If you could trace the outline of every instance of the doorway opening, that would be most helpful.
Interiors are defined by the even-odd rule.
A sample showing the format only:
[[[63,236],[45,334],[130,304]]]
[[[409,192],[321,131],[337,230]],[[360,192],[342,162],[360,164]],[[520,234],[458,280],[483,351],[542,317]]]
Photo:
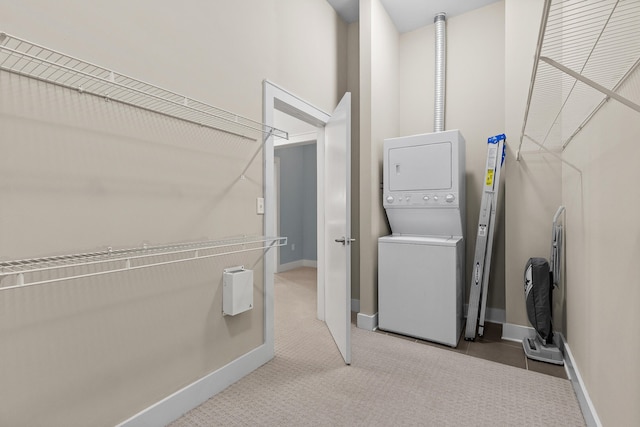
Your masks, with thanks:
[[[300,159],[304,159],[304,147],[312,140],[315,132],[316,174],[316,245],[317,265],[316,297],[317,319],[324,321],[346,363],[350,365],[350,244],[353,240],[350,235],[350,182],[350,114],[351,94],[346,93],[331,116],[298,97],[266,80],[264,86],[264,124],[271,127],[284,127],[293,136],[287,141],[277,141],[271,136],[266,139],[264,149],[265,186],[264,190],[265,204],[264,226],[266,235],[283,235],[279,227],[292,225],[281,218],[287,213],[280,212],[285,206],[281,201],[287,196],[282,192],[277,208],[277,185],[281,190],[284,185],[276,184],[276,167],[280,164],[280,183],[285,182],[283,160],[289,152],[279,152],[280,161],[276,163],[276,146],[293,145],[302,150]],[[291,252],[299,254],[292,262],[304,262],[303,249],[295,236],[278,256],[274,250],[265,258],[265,344],[275,353],[274,314],[274,275],[277,270],[282,270]],[[299,131],[304,137],[296,137],[296,132],[291,130],[300,124],[283,123],[283,121],[300,121],[312,131]],[[326,172],[327,158],[331,163],[331,173]],[[304,160],[292,163],[299,169]],[[304,231],[300,225],[301,238]]]
[[[289,140],[286,145],[279,144],[274,147],[276,180],[275,191],[276,223],[277,235],[287,236],[288,240],[287,246],[278,247],[275,271],[279,273],[301,267],[317,267],[317,135],[316,128],[285,113],[276,111],[275,118],[275,126],[280,129],[286,129],[289,133]]]

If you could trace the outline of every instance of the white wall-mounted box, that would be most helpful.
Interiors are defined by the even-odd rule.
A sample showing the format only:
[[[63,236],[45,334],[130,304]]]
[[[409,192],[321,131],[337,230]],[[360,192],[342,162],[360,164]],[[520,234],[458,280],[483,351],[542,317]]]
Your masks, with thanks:
[[[225,269],[223,273],[223,315],[235,315],[249,310],[253,308],[253,270],[244,269],[244,265]]]

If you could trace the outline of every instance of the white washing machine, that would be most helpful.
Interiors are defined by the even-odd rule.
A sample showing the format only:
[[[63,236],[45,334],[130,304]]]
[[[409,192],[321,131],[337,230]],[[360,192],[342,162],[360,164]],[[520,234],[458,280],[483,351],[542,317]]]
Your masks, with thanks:
[[[465,270],[465,247],[464,243],[465,211],[465,141],[458,130],[440,132],[384,140],[383,203],[393,234],[378,239],[378,325],[380,329],[457,347],[463,324],[463,301]]]
[[[462,237],[443,238],[410,236],[386,236],[378,240],[379,277],[378,304],[379,325],[380,329],[456,347],[460,336],[463,324],[464,244]]]

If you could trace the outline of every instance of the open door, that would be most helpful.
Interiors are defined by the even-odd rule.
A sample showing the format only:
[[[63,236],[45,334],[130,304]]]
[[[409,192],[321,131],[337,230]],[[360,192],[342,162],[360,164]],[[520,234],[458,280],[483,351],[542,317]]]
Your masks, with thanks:
[[[338,105],[325,127],[325,168],[324,172],[325,228],[325,253],[326,265],[325,288],[325,321],[347,365],[351,363],[351,345],[350,341],[351,323],[350,315],[351,295],[351,247],[350,212],[350,172],[351,94],[347,92]]]

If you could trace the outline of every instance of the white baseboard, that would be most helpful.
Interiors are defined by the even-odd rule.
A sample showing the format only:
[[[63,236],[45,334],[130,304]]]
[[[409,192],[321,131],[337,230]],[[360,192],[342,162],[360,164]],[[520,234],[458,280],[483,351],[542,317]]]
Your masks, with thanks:
[[[535,338],[535,330],[531,327],[507,323],[504,322],[502,332],[502,339],[510,341],[521,342],[526,338]]]
[[[357,327],[363,329],[367,330],[372,331],[376,330],[378,326],[378,313],[371,315],[364,314],[359,312],[357,315]]]
[[[488,307],[486,310],[485,320],[489,322],[496,323],[504,324],[506,320],[506,313],[505,309],[500,309]]]
[[[573,388],[581,408],[587,426],[592,427],[602,427],[602,425],[586,387],[583,381],[569,346],[566,342],[563,335],[559,334],[561,338],[565,363],[565,368],[572,383]]]
[[[279,273],[291,270],[298,268],[306,267],[310,267],[317,268],[317,260],[298,260],[287,263],[278,265],[277,272]]]
[[[487,306],[485,316],[485,321],[496,323],[504,324],[506,320],[506,313],[505,309],[501,309],[488,307]],[[468,312],[468,304],[464,304],[463,309],[465,319]]]
[[[277,269],[278,274],[279,273],[291,270],[298,268],[304,267],[303,260],[297,260],[288,263],[280,264]]]
[[[147,408],[118,425],[117,427],[147,427],[167,425],[187,412],[203,403],[232,384],[261,366],[273,358],[273,351],[264,344],[259,347],[189,385]]]
[[[360,303],[359,299],[351,299],[351,311],[354,312],[358,313],[360,310]]]

